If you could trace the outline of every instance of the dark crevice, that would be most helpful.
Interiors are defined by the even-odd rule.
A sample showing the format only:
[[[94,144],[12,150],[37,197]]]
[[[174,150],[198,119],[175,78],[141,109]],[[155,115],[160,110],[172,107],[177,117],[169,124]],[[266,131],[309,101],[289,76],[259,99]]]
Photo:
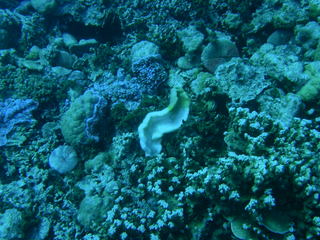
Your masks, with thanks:
[[[0,9],[4,9],[9,8],[7,9],[12,9],[16,7],[20,4],[20,1],[16,0],[9,0],[11,1],[5,0],[0,0]]]
[[[104,25],[100,26],[86,25],[81,22],[77,22],[71,19],[71,16],[65,16],[61,21],[61,29],[65,32],[69,33],[79,40],[82,39],[95,39],[101,43],[115,43],[119,40],[122,35],[122,31],[120,21],[117,15],[109,15],[106,20]]]

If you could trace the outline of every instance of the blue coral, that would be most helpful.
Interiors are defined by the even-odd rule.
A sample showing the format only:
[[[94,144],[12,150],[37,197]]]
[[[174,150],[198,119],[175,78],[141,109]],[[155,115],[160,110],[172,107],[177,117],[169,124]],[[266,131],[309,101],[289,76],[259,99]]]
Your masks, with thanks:
[[[14,131],[17,126],[22,125],[27,126],[31,124],[35,121],[32,116],[32,111],[38,107],[38,103],[31,99],[21,100],[23,99],[14,99],[8,98],[4,102],[0,102],[0,146],[5,146],[8,141],[8,135]]]
[[[142,58],[136,61],[132,64],[132,71],[135,77],[137,78],[134,80],[140,84],[144,92],[150,94],[154,92],[161,84],[167,80],[168,76],[168,75],[165,68],[161,62],[161,59],[157,57],[153,56],[145,58]]]

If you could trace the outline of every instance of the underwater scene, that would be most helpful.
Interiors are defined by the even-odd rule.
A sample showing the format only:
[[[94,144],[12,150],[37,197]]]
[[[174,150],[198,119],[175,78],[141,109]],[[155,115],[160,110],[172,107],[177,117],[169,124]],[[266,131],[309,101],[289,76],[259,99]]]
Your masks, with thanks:
[[[320,240],[320,0],[78,0],[0,0],[0,240],[270,240]]]

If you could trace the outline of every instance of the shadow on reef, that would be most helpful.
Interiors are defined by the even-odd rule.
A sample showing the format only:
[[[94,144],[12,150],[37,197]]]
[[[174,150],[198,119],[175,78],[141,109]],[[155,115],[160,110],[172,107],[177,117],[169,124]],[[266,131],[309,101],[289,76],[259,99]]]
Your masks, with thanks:
[[[84,23],[75,21],[71,18],[73,17],[67,15],[62,17],[60,21],[61,27],[62,30],[71,34],[78,39],[90,39],[94,38],[101,43],[111,43],[115,44],[119,39],[122,35],[122,31],[119,17],[115,14],[110,14],[105,18],[103,26],[84,25]]]

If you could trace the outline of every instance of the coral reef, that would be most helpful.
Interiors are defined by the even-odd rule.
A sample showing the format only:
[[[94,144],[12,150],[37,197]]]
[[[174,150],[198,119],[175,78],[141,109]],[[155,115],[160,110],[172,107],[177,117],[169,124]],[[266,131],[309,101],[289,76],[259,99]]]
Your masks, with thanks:
[[[161,240],[186,239],[197,240],[206,239],[313,240],[320,238],[320,152],[320,23],[320,0],[245,0],[130,0],[124,1],[96,0],[34,0],[18,1],[0,0],[0,239],[25,240],[91,240],[114,239],[120,240],[143,239]],[[180,89],[174,92],[169,107],[167,99],[171,89]]]

